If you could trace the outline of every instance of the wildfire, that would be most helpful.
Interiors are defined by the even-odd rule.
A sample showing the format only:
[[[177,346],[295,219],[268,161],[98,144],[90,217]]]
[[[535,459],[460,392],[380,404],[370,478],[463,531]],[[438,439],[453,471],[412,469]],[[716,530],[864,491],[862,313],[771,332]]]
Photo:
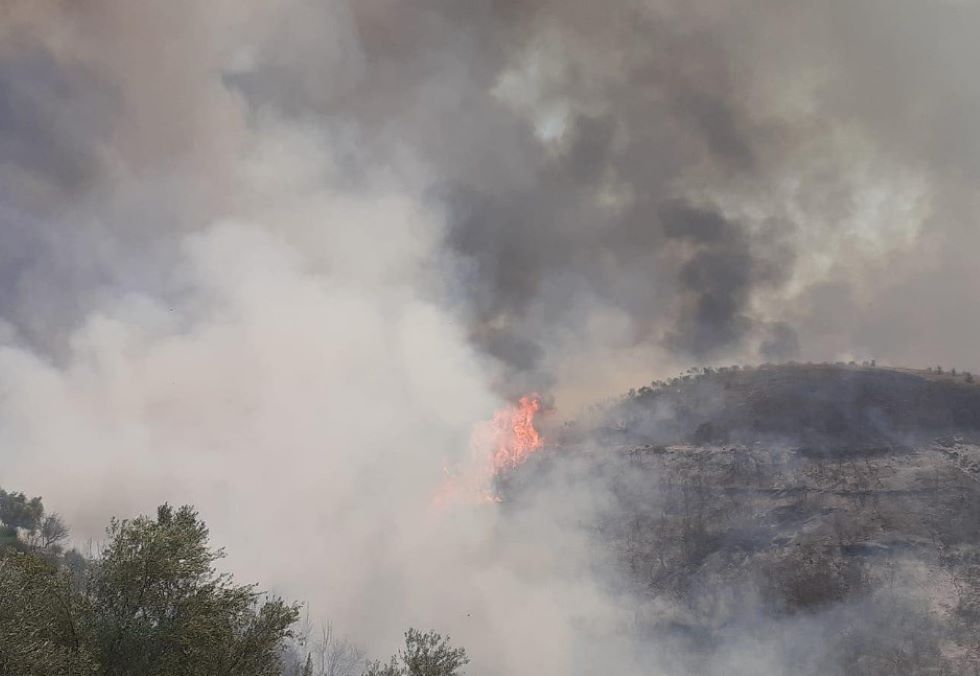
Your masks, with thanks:
[[[516,468],[532,454],[543,447],[542,438],[534,426],[534,420],[541,407],[541,401],[538,395],[532,394],[521,397],[516,406],[512,406],[497,412],[491,423],[495,432],[496,441],[491,461],[493,474],[497,475],[504,471]]]
[[[543,440],[535,425],[535,418],[542,408],[541,398],[536,394],[530,394],[520,398],[516,403],[497,412],[491,420],[479,424],[474,428],[471,440],[471,460],[467,465],[455,470],[445,469],[445,478],[433,501],[435,506],[439,507],[459,501],[500,502],[499,498],[494,489],[494,480],[503,473],[515,469],[543,447]]]

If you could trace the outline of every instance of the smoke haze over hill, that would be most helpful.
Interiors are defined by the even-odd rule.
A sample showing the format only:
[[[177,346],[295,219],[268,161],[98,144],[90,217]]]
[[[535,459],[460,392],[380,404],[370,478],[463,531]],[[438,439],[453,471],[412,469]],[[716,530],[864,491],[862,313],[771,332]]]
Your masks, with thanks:
[[[107,516],[149,511],[162,501],[195,503],[228,550],[235,573],[309,603],[374,652],[387,649],[409,623],[446,627],[489,673],[598,673],[568,649],[581,634],[601,637],[593,657],[620,660],[618,674],[643,673],[644,658],[619,642],[632,609],[609,587],[609,563],[577,525],[598,510],[608,495],[543,487],[534,508],[515,520],[492,506],[433,515],[430,502],[445,467],[466,460],[472,427],[518,395],[538,390],[569,419],[587,404],[696,364],[877,359],[883,364],[944,365],[979,371],[980,317],[971,310],[980,281],[977,185],[980,181],[979,5],[970,2],[834,1],[798,7],[778,2],[516,0],[326,0],[171,2],[12,0],[0,8],[0,485],[41,495],[73,525],[76,541],[99,537]]]

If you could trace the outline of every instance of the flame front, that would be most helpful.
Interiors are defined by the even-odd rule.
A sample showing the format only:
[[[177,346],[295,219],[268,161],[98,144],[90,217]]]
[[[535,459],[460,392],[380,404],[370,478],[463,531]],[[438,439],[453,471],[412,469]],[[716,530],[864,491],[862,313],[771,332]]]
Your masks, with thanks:
[[[495,493],[494,484],[497,477],[520,466],[534,453],[543,448],[544,442],[535,425],[535,418],[541,409],[541,398],[536,393],[522,396],[516,403],[497,412],[490,421],[480,423],[474,428],[471,438],[471,458],[468,464],[454,470],[445,467],[445,478],[433,501],[434,506],[441,507],[457,501],[476,502],[500,502],[500,497]]]
[[[499,411],[494,417],[493,422],[497,438],[492,457],[492,472],[494,476],[517,467],[521,464],[532,454],[542,448],[543,444],[541,437],[534,425],[534,420],[541,407],[541,400],[537,394],[522,396],[516,405]]]

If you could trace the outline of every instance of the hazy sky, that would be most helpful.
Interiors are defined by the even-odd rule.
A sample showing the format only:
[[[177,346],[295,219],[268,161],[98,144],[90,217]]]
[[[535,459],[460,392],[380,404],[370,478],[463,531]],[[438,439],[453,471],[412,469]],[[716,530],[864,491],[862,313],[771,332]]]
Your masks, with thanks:
[[[570,416],[581,405],[700,363],[877,358],[882,363],[980,370],[978,187],[980,183],[980,3],[958,0],[829,0],[815,4],[756,0],[418,0],[6,1],[0,13],[0,485],[42,495],[85,536],[97,535],[108,515],[146,511],[162,500],[198,503],[242,576],[311,600],[367,643],[388,644],[414,612],[426,623],[450,615],[457,634],[504,633],[494,658],[503,673],[521,674],[525,629],[495,621],[494,600],[527,594],[527,583],[480,549],[483,526],[457,523],[447,551],[420,551],[415,529],[435,528],[424,505],[443,464],[466,455],[470,427],[515,394],[538,389]],[[433,601],[430,592],[471,556],[488,564],[468,578],[469,602]],[[540,599],[540,619],[559,606],[565,588],[557,581]],[[270,545],[277,533],[309,555],[297,558]],[[469,630],[454,624],[463,614],[481,615]],[[557,662],[536,673],[563,673]]]

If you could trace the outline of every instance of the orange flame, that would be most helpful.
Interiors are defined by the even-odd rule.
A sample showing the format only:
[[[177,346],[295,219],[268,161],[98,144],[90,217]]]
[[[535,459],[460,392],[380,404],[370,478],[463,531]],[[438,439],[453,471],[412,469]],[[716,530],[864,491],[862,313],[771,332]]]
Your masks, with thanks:
[[[500,475],[521,465],[534,453],[543,448],[544,442],[535,425],[535,418],[542,406],[540,397],[536,394],[530,394],[520,398],[517,403],[498,411],[491,420],[477,425],[474,429],[471,439],[472,458],[469,464],[454,471],[446,468],[444,481],[434,497],[433,504],[439,508],[458,501],[501,502],[494,489],[494,480]]]
[[[496,432],[497,439],[491,462],[494,475],[513,469],[523,463],[529,456],[543,447],[543,440],[534,425],[534,420],[541,407],[541,401],[538,395],[532,394],[521,397],[516,406],[501,410],[494,417],[492,424]]]

